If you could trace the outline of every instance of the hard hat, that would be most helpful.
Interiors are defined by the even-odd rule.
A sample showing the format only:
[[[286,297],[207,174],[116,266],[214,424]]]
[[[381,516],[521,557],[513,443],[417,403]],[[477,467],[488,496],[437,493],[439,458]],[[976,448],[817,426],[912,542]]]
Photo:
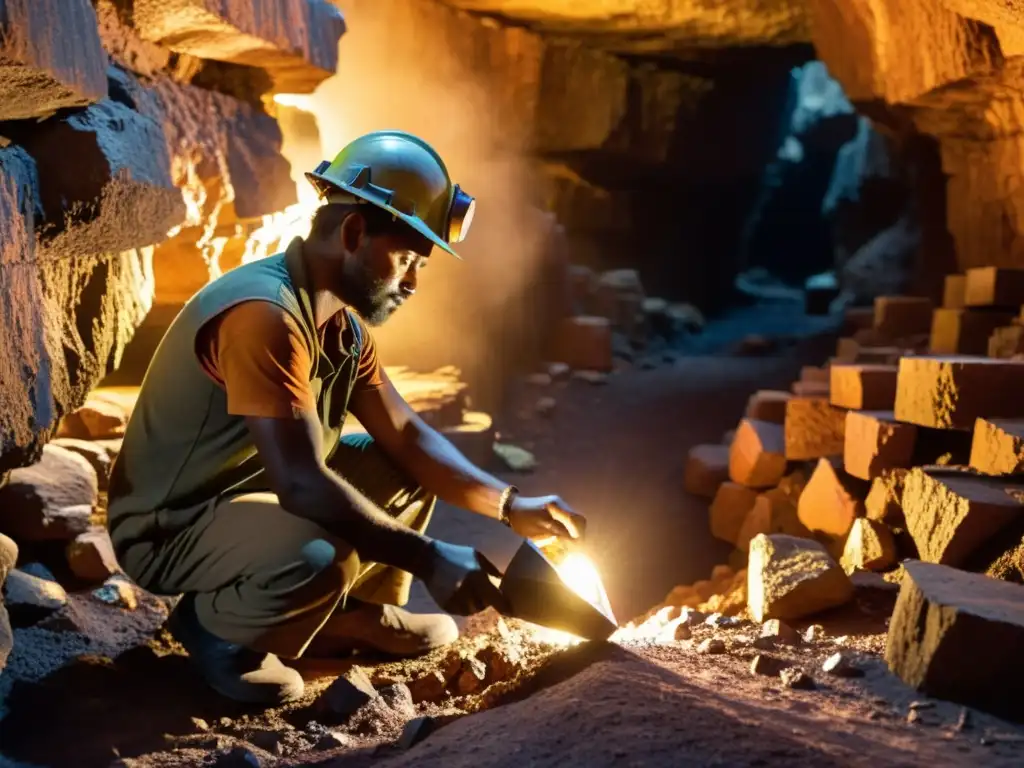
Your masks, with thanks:
[[[458,257],[450,245],[464,240],[471,225],[475,209],[475,200],[452,182],[444,162],[435,150],[422,139],[402,131],[389,130],[370,133],[354,140],[343,149],[332,162],[324,161],[314,171],[304,174],[321,198],[331,202],[367,202],[384,209],[447,252]]]

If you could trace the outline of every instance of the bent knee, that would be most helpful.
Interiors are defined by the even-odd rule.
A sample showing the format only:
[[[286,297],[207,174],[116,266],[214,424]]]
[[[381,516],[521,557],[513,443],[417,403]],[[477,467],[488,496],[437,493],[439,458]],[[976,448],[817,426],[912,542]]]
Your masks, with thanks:
[[[360,565],[358,557],[354,550],[342,551],[333,543],[323,538],[317,538],[304,543],[301,548],[300,555],[304,563],[314,572],[318,574],[329,574],[336,579],[343,585],[352,583],[357,577]]]

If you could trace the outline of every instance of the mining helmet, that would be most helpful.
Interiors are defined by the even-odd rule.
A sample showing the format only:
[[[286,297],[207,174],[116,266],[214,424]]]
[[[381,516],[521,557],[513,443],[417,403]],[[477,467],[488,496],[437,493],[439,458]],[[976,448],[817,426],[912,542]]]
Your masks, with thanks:
[[[324,161],[314,171],[304,174],[323,201],[340,203],[369,203],[384,209],[447,252],[458,257],[451,244],[462,242],[468,233],[475,210],[475,200],[452,182],[443,160],[431,146],[414,135],[400,131],[390,130],[370,133],[352,141],[330,162]]]

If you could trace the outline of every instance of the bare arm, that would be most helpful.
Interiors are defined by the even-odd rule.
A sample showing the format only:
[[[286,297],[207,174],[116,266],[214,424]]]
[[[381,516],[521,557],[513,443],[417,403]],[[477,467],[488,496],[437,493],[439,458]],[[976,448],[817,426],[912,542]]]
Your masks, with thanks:
[[[424,579],[430,566],[430,539],[402,525],[380,510],[349,483],[328,469],[322,460],[322,427],[314,414],[306,412],[295,419],[251,417],[245,418],[269,478],[271,487],[288,512],[315,522],[352,545],[362,559],[392,565]]]
[[[350,404],[350,410],[389,457],[406,470],[424,489],[452,505],[497,519],[500,496],[508,484],[476,467],[444,437],[424,422],[405,401],[382,370],[383,383],[382,387],[356,392]]]

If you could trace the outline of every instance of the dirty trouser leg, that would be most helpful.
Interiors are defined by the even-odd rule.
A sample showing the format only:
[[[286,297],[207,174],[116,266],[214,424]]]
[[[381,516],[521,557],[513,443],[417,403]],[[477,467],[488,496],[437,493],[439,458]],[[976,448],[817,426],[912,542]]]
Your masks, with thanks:
[[[436,497],[421,489],[415,481],[407,475],[365,434],[351,434],[343,437],[335,453],[328,462],[328,466],[363,493],[367,498],[395,519],[420,533],[425,532],[436,504]],[[348,593],[350,597],[369,603],[403,606],[407,603],[413,578],[411,574],[394,567],[377,563],[361,562],[360,572]]]

